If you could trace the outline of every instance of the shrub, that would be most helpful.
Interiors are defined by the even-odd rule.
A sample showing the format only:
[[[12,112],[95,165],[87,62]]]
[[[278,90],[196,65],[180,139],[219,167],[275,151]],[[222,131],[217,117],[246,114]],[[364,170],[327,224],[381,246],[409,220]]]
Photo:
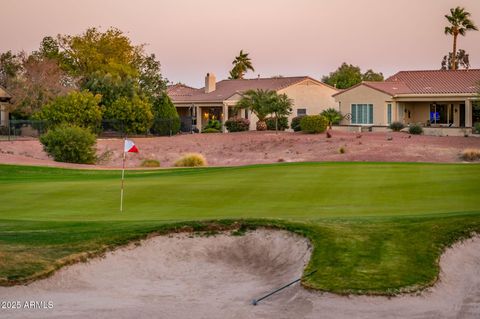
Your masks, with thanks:
[[[301,115],[293,118],[291,122],[291,127],[295,132],[300,131],[301,131],[301,119],[306,115]]]
[[[391,129],[396,132],[397,132],[401,131],[404,127],[404,124],[400,122],[392,122],[389,127]]]
[[[466,161],[473,161],[480,160],[480,149],[466,149],[462,152],[461,157],[462,159]]]
[[[320,115],[324,116],[327,120],[328,121],[328,125],[330,126],[334,124],[339,124],[343,117],[340,111],[337,110],[333,108],[328,108],[320,113]]]
[[[206,160],[203,155],[196,153],[188,153],[183,156],[175,162],[175,166],[178,167],[193,167],[206,166],[207,164]]]
[[[96,141],[95,135],[87,129],[76,126],[60,125],[50,130],[45,134],[40,137],[40,141],[43,145],[44,150],[57,161],[62,162],[92,164],[96,161],[96,151],[95,147]]]
[[[219,131],[221,130],[222,126],[220,122],[220,121],[214,119],[210,119],[207,124],[203,129],[203,131],[209,129],[215,129]]]
[[[229,132],[234,132],[247,131],[249,130],[250,122],[249,120],[244,118],[238,117],[233,117],[226,121],[225,124],[226,127]]]
[[[306,115],[301,119],[300,124],[302,131],[302,132],[314,134],[317,133],[323,133],[326,129],[328,124],[328,120],[324,117],[320,115]]]
[[[288,118],[283,116],[278,118],[278,130],[281,131],[288,129]],[[265,121],[267,126],[267,130],[276,130],[275,125],[275,119],[277,118],[273,117],[269,117],[265,119]]]
[[[47,127],[53,127],[64,124],[74,125],[95,130],[102,120],[102,112],[99,104],[101,100],[101,95],[94,95],[86,90],[82,92],[72,92],[67,95],[58,97],[51,102],[47,104],[37,113],[33,115],[33,120],[45,120],[47,123]]]
[[[480,122],[478,122],[474,124],[475,133],[476,133],[480,134]]]
[[[154,167],[160,167],[160,162],[158,160],[150,159],[146,159],[142,161],[141,166],[144,167],[149,167],[147,168]]]
[[[155,134],[164,136],[169,135],[173,135],[177,134],[180,130],[180,118],[176,109],[174,105],[171,100],[165,92],[161,96],[154,100],[152,106],[152,110],[154,117],[154,119],[151,131]]]
[[[346,151],[347,150],[343,147],[341,147],[340,146],[339,151],[340,154],[344,154]]]
[[[416,124],[413,124],[409,126],[409,128],[408,132],[413,135],[419,135],[423,133],[423,129],[420,125]]]
[[[136,96],[131,99],[124,97],[122,97],[114,101],[111,106],[107,107],[105,114],[105,118],[110,119],[115,121],[114,126],[116,130],[123,130],[123,132],[130,134],[136,134],[138,133],[143,134],[148,132],[152,125],[153,120],[152,105],[145,99]]]
[[[217,129],[213,128],[207,128],[203,130],[202,129],[202,133],[220,133],[221,131]]]

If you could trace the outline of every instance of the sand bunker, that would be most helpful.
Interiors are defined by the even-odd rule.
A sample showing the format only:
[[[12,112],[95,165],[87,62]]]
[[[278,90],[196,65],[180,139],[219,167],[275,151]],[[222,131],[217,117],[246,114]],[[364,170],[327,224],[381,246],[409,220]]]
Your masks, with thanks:
[[[50,278],[33,283],[27,286],[0,287],[0,301],[20,301],[24,307],[24,301],[43,301],[46,308],[49,301],[53,303],[53,309],[1,309],[0,317],[17,318],[233,318],[454,318],[480,318],[480,237],[468,240],[448,250],[441,259],[442,270],[439,282],[432,288],[418,295],[408,295],[392,298],[360,296],[346,297],[309,291],[296,284],[256,306],[250,304],[252,298],[257,297],[284,283],[299,277],[312,252],[306,239],[283,231],[257,230],[240,237],[224,235],[191,238],[186,234],[157,237],[142,242],[140,246],[132,245],[107,254],[105,258],[97,258],[87,263],[73,265],[59,271]]]

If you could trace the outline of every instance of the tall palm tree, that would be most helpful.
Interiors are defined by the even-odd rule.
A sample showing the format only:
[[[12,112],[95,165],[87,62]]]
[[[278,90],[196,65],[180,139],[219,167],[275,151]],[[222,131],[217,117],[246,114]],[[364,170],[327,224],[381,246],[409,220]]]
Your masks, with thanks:
[[[467,31],[474,30],[478,30],[474,23],[470,18],[471,14],[461,7],[457,6],[456,8],[450,8],[450,15],[444,15],[450,24],[450,26],[445,27],[445,34],[453,36],[453,47],[451,65],[451,69],[454,70],[456,69],[457,45],[457,39],[458,35],[465,36]]]
[[[244,75],[248,70],[255,71],[252,65],[251,60],[248,56],[248,53],[244,53],[242,49],[239,54],[234,60],[232,63],[234,66],[230,72],[230,79],[243,79]]]

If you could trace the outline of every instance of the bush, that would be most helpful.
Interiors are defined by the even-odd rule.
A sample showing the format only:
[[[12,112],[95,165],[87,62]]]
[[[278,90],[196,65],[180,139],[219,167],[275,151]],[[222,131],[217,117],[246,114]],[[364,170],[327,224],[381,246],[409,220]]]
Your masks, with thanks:
[[[32,118],[35,120],[43,120],[47,122],[47,127],[54,127],[63,124],[75,125],[80,127],[89,128],[95,131],[101,122],[102,118],[102,112],[99,104],[101,100],[101,95],[94,95],[86,90],[82,92],[72,92],[65,96],[60,96],[44,106],[38,113],[34,114]]]
[[[404,124],[400,122],[392,122],[389,127],[391,129],[396,132],[397,132],[401,131],[404,127]]]
[[[96,159],[96,151],[95,147],[96,141],[95,135],[87,129],[76,126],[60,125],[50,130],[45,134],[40,137],[40,141],[43,145],[44,150],[58,162],[78,163],[87,164],[93,164]]]
[[[291,127],[295,132],[300,131],[301,131],[301,119],[306,115],[301,115],[293,118],[291,122]]]
[[[175,162],[175,166],[178,167],[193,167],[206,166],[207,164],[206,160],[203,155],[196,153],[188,153],[183,156]]]
[[[420,125],[416,124],[413,124],[409,126],[408,132],[413,135],[419,135],[423,133],[423,129]]]
[[[279,117],[278,120],[278,130],[281,131],[288,129],[288,118],[286,117]],[[265,119],[265,121],[267,126],[267,130],[276,130],[275,125],[276,125],[275,122],[276,117],[269,117]]]
[[[320,113],[320,115],[325,117],[327,119],[329,127],[330,126],[334,124],[339,124],[343,117],[340,111],[337,110],[333,108],[328,108]]]
[[[207,128],[203,130],[202,129],[202,133],[220,133],[221,131],[214,128]]]
[[[320,115],[306,115],[301,119],[300,124],[302,131],[303,132],[312,134],[319,133],[323,133],[326,129],[328,124],[328,120],[324,117]]]
[[[152,106],[148,101],[137,96],[132,99],[122,97],[114,101],[112,105],[108,107],[105,112],[105,119],[115,120],[114,127],[117,130],[122,130],[128,134],[145,134],[150,130],[153,120]]]
[[[177,134],[180,130],[180,118],[176,109],[174,105],[171,100],[165,92],[159,98],[155,99],[152,106],[152,110],[154,117],[153,125],[151,130],[153,134],[162,135],[164,136],[169,135],[173,135]]]
[[[480,122],[478,122],[474,124],[474,127],[475,131],[473,132],[480,134]]]
[[[231,118],[225,122],[226,129],[230,132],[236,132],[247,131],[249,130],[250,122],[249,120],[244,118],[238,117],[233,117],[235,118]]]
[[[146,168],[155,167],[160,167],[160,162],[158,160],[150,159],[145,159],[141,164],[142,167],[148,167]]]
[[[220,121],[214,119],[210,119],[207,124],[203,129],[203,131],[209,129],[214,129],[220,131],[222,127]]]
[[[466,161],[473,161],[480,160],[480,149],[466,149],[462,152],[461,157],[462,159]]]

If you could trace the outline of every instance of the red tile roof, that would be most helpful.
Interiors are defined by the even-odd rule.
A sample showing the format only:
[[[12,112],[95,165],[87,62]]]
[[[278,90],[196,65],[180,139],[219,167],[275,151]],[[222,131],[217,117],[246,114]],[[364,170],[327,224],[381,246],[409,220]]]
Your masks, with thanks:
[[[216,83],[216,89],[209,93],[205,93],[204,88],[198,89],[188,88],[175,88],[172,86],[167,89],[167,92],[174,102],[222,102],[237,93],[241,93],[251,89],[273,90],[277,91],[308,79],[329,87],[331,87],[307,76],[302,76],[300,77],[288,77],[266,78],[231,80],[223,80]]]
[[[477,93],[480,89],[480,69],[472,69],[468,70],[437,70],[415,71],[401,71],[381,82],[362,82],[333,96],[339,95],[356,87],[362,85],[372,88],[392,96],[406,94],[468,94]]]

